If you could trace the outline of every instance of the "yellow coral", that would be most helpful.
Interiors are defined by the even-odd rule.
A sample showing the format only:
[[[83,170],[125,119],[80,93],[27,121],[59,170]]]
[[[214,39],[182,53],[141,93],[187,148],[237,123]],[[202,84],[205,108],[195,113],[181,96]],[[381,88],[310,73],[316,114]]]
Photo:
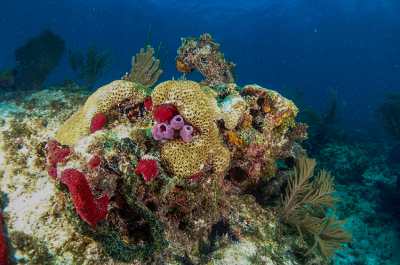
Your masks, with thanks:
[[[237,134],[231,131],[229,131],[225,134],[227,134],[229,138],[229,141],[236,144],[237,145],[241,145],[243,142],[243,140],[239,138]]]
[[[162,146],[161,153],[161,162],[170,172],[179,177],[192,177],[201,171],[213,157],[213,168],[214,172],[221,173],[228,167],[230,159],[230,151],[224,146],[223,146],[219,137],[218,129],[213,120],[214,116],[211,99],[201,88],[198,83],[191,81],[167,81],[156,86],[152,94],[153,107],[168,103],[176,106],[181,116],[196,129],[197,132],[193,134],[193,141],[186,143],[180,138],[173,140],[169,140]]]
[[[240,95],[236,90],[237,88],[236,84],[228,84],[230,85],[221,86],[224,88],[222,93],[228,93],[223,102],[222,103],[222,107],[220,108],[217,103],[215,96],[210,93],[207,94],[210,98],[214,114],[214,120],[220,120],[220,119],[224,120],[225,127],[229,130],[234,129],[237,125],[239,119],[244,112],[246,108],[246,103]]]
[[[151,93],[151,90],[145,86],[140,84],[122,80],[118,80],[100,88],[88,98],[83,108],[80,109],[61,126],[57,132],[56,137],[57,141],[64,145],[74,145],[82,138],[90,133],[90,126],[92,117],[96,114],[100,113],[104,113],[112,107],[126,99],[133,99],[139,102],[145,101]]]

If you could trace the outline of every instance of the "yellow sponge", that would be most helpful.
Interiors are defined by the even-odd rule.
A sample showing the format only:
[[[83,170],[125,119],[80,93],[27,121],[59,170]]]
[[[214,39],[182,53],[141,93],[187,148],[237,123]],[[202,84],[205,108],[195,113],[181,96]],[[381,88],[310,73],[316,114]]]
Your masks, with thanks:
[[[127,99],[133,99],[139,102],[143,102],[150,97],[151,91],[149,88],[140,84],[122,80],[118,80],[100,88],[89,97],[83,108],[80,109],[63,124],[56,133],[56,140],[64,145],[73,146],[82,138],[90,133],[90,126],[92,117],[96,114],[106,112],[115,105]]]

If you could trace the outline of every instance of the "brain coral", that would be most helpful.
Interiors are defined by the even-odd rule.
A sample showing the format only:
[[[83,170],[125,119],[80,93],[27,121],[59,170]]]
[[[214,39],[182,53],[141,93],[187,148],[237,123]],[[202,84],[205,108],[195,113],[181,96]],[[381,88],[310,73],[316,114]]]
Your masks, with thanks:
[[[100,88],[88,98],[83,108],[80,109],[61,126],[57,132],[56,137],[57,141],[64,145],[74,145],[82,138],[90,133],[90,127],[93,116],[99,113],[105,113],[115,105],[126,99],[133,99],[137,101],[142,102],[148,99],[152,91],[148,88],[140,84],[122,80],[118,80]]]
[[[191,81],[167,81],[158,85],[154,90],[152,94],[153,105],[156,107],[162,104],[172,104],[176,106],[180,114],[186,122],[191,124],[195,130],[193,133],[193,140],[187,143],[181,138],[166,141],[161,150],[161,162],[168,170],[177,176],[186,178],[191,177],[199,173],[213,157],[213,170],[217,173],[221,173],[228,167],[230,159],[230,152],[221,142],[217,127],[213,119],[214,115],[211,99],[201,88],[198,83]]]

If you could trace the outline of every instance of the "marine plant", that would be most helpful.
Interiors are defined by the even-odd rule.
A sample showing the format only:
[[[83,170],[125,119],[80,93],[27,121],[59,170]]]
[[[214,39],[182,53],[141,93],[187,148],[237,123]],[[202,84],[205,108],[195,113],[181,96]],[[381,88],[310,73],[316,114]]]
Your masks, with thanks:
[[[78,49],[69,50],[68,62],[70,66],[75,72],[81,80],[85,82],[89,91],[91,91],[94,84],[97,79],[101,77],[104,73],[108,71],[111,63],[115,60],[116,56],[110,56],[110,51],[107,49],[101,54],[98,53],[97,47],[97,43],[93,44],[89,44],[86,53],[86,58],[83,53],[77,50]]]
[[[162,66],[159,59],[157,59],[153,56],[155,52],[153,48],[149,44],[146,49],[142,48],[139,53],[132,57],[132,67],[131,72],[124,77],[124,79],[129,81],[139,83],[149,87],[153,86],[157,81],[160,76],[164,72],[161,68]]]
[[[333,197],[334,189],[334,177],[331,177],[329,173],[324,170],[320,172],[311,180],[314,175],[315,160],[303,157],[298,162],[298,168],[295,168],[294,173],[288,180],[288,185],[286,189],[286,195],[281,197],[282,208],[280,210],[282,221],[297,228],[302,241],[303,235],[302,231],[312,235],[314,243],[305,255],[310,254],[316,247],[319,251],[321,256],[326,260],[332,259],[335,254],[334,250],[347,249],[340,244],[351,242],[352,234],[340,226],[347,220],[335,221],[336,216],[327,216],[324,207],[328,207],[335,212],[335,202],[339,202],[339,198]]]

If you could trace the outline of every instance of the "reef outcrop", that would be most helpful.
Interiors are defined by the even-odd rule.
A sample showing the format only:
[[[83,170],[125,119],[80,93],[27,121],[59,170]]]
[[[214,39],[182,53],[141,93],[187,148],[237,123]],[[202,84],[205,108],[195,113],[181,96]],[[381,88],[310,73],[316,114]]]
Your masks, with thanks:
[[[53,219],[51,225],[66,229],[69,242],[77,242],[85,249],[72,255],[77,263],[90,257],[97,261],[155,263],[162,260],[174,265],[177,258],[196,264],[208,264],[222,252],[231,253],[239,244],[250,248],[248,259],[261,259],[267,263],[275,259],[290,260],[292,254],[287,254],[287,244],[293,244],[289,234],[279,233],[285,227],[278,222],[273,210],[264,205],[267,191],[279,194],[287,172],[284,166],[277,170],[277,160],[296,159],[302,151],[297,142],[306,138],[306,127],[294,123],[298,109],[293,103],[276,92],[257,85],[239,86],[233,83],[232,66],[217,53],[217,76],[208,75],[205,82],[173,80],[160,83],[152,90],[144,85],[124,80],[117,80],[101,88],[79,104],[80,108],[72,114],[70,105],[61,111],[47,114],[48,127],[31,131],[21,130],[24,134],[3,133],[9,150],[8,158],[19,157],[19,163],[27,161],[29,152],[36,153],[29,165],[41,174],[43,181],[54,189],[46,198],[56,209],[48,210]],[[64,262],[76,248],[64,242],[57,245],[47,245],[45,249]],[[210,35],[203,35],[196,45],[202,43],[204,51],[209,48],[217,49]],[[64,91],[67,96],[56,90],[46,95],[58,95],[62,100],[74,102],[75,97]],[[18,145],[11,142],[29,143],[26,153],[21,153]]]

